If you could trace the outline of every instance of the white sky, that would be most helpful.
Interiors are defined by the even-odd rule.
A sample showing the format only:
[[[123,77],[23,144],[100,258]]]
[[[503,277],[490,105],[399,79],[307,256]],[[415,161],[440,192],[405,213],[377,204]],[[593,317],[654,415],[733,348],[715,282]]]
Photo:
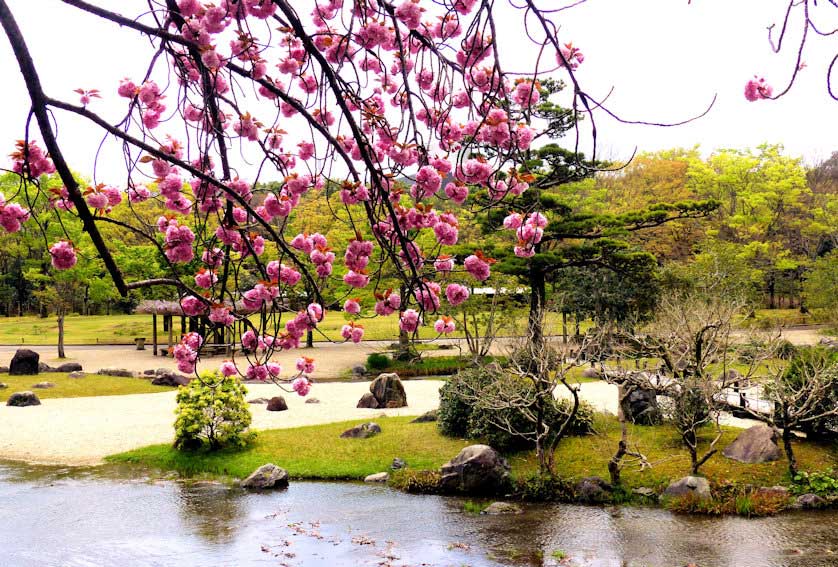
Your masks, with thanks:
[[[834,39],[813,37],[804,56],[807,66],[789,95],[778,101],[746,102],[743,96],[744,83],[755,74],[763,75],[777,89],[784,87],[793,66],[788,57],[771,54],[765,28],[782,16],[786,0],[693,0],[690,6],[686,0],[590,0],[555,19],[561,25],[560,40],[571,41],[585,53],[585,61],[577,73],[584,87],[594,96],[603,96],[614,87],[608,106],[626,119],[661,122],[678,121],[702,111],[716,93],[719,99],[709,115],[691,124],[673,128],[622,125],[601,115],[598,121],[601,158],[627,158],[636,147],[642,151],[700,144],[706,153],[717,147],[753,147],[763,142],[782,143],[790,154],[803,155],[811,164],[837,150],[838,104],[826,94],[826,66],[838,48]],[[139,35],[62,5],[58,0],[8,0],[30,47],[48,95],[76,102],[75,87],[98,88],[114,103],[99,102],[94,109],[114,119],[125,104],[114,93],[120,77],[141,78],[151,51]],[[14,140],[22,137],[29,101],[5,36],[0,38],[0,69],[3,73],[3,88],[0,92],[0,156],[10,152]],[[92,127],[65,115],[59,115],[59,138],[74,170],[92,176],[95,153],[102,135]],[[100,181],[121,171],[118,149],[113,143],[98,160]],[[517,29],[506,29],[498,33],[501,51],[529,48]],[[128,6],[144,6],[136,0],[123,0],[118,4],[125,13],[135,14]],[[301,12],[309,12],[312,0],[291,0]],[[838,24],[838,14],[825,14],[824,29]],[[555,0],[542,0],[543,6],[562,5]],[[92,1],[112,9],[116,2]],[[838,12],[826,2],[824,11]]]

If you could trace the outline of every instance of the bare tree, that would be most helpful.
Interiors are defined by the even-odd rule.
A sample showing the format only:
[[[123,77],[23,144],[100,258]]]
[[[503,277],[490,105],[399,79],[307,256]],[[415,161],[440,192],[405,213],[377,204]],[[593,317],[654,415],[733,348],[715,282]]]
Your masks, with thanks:
[[[834,354],[824,349],[809,349],[792,360],[788,367],[775,370],[770,376],[769,381],[762,386],[762,397],[773,404],[773,410],[769,413],[758,411],[758,408],[746,407],[745,410],[756,419],[780,430],[790,475],[793,479],[798,473],[798,465],[793,449],[794,431],[807,428],[818,422],[838,415],[838,406],[835,402],[835,396],[838,389],[838,367]]]

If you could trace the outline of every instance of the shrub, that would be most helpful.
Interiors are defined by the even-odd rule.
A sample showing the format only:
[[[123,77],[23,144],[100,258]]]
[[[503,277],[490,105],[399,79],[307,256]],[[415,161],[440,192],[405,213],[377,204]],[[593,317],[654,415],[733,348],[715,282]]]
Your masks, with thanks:
[[[394,488],[408,493],[427,494],[434,494],[439,492],[440,488],[441,477],[439,471],[425,470],[399,469],[390,476],[389,485]]]
[[[785,360],[790,360],[797,355],[798,351],[797,347],[789,341],[784,339],[780,341],[776,348],[776,354],[778,358]]]
[[[812,493],[823,497],[838,494],[838,478],[835,477],[832,468],[822,472],[799,472],[793,479],[792,491],[796,494]]]
[[[391,363],[390,358],[386,355],[378,353],[371,353],[367,358],[366,366],[368,370],[373,371],[380,371],[385,369],[389,367]]]
[[[224,447],[240,447],[246,445],[255,435],[248,432],[252,417],[245,399],[246,388],[234,377],[221,377],[211,372],[205,372],[187,386],[178,388],[174,447],[183,450],[198,449],[204,447],[214,450]]]
[[[533,430],[534,425],[526,416],[523,409],[513,407],[500,410],[481,406],[478,400],[475,404],[475,393],[487,387],[498,387],[511,394],[526,400],[536,400],[532,384],[503,375],[498,367],[480,367],[460,372],[440,389],[440,404],[438,416],[438,425],[442,434],[454,437],[483,439],[491,446],[500,452],[511,452],[529,449],[536,445],[531,435],[521,434]],[[580,402],[577,412],[568,425],[566,435],[582,435],[592,433],[594,410],[588,403]],[[562,399],[547,405],[546,423],[553,430],[557,430],[572,411],[572,402]]]

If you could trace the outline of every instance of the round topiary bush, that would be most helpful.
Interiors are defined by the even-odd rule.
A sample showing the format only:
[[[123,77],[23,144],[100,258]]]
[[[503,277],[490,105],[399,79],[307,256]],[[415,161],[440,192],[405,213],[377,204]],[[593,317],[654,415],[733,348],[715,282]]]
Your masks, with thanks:
[[[379,371],[383,370],[387,368],[391,365],[391,361],[388,356],[380,353],[373,353],[368,356],[366,364],[367,369],[371,371]]]
[[[246,388],[234,377],[221,377],[211,372],[205,372],[200,375],[199,379],[193,379],[188,386],[179,387],[177,398],[174,447],[183,450],[193,450],[203,448],[214,450],[224,447],[240,447],[246,445],[256,435],[248,431],[252,418],[249,407],[245,400]]]

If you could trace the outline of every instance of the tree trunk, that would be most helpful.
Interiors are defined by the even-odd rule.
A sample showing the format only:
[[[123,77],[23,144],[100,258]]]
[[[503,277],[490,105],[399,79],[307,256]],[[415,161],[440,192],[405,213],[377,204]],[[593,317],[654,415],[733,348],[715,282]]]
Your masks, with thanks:
[[[562,340],[563,344],[567,344],[567,312],[563,311],[562,314]]]
[[[784,427],[782,433],[782,437],[784,448],[788,462],[788,467],[790,475],[792,479],[797,475],[798,471],[796,458],[793,452],[792,441],[793,435],[789,427]]]
[[[58,358],[65,359],[64,342],[64,321],[65,317],[63,309],[58,309],[58,316],[57,320],[58,324]]]
[[[618,400],[617,415],[621,430],[621,437],[618,446],[618,450],[608,463],[608,469],[611,483],[614,487],[621,485],[621,462],[627,451],[627,427],[624,413],[622,409],[622,403],[626,394],[624,386],[620,385],[618,388]]]
[[[546,300],[546,285],[544,272],[536,269],[531,264],[530,269],[530,280],[531,290],[528,321],[528,337],[532,342],[535,348],[539,348],[543,344],[544,336],[544,311]]]
[[[311,329],[307,329],[306,336],[305,348],[313,348],[313,332]]]

